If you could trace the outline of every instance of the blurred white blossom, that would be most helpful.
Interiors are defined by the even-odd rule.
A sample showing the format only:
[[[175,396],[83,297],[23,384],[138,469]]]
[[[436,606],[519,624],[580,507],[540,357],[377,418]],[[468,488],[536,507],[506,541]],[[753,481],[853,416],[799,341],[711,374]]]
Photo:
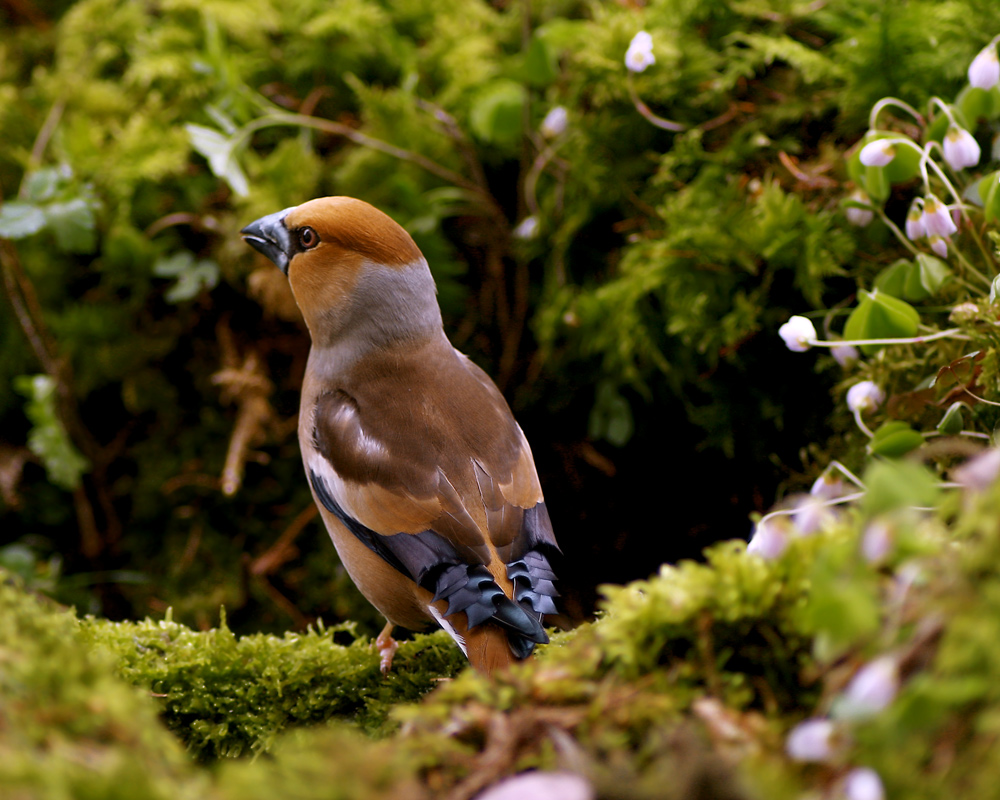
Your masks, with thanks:
[[[863,533],[861,544],[862,555],[869,564],[878,564],[885,560],[891,551],[894,537],[892,528],[885,521],[875,520],[868,524]]]
[[[647,31],[640,31],[633,38],[625,55],[625,65],[631,72],[640,73],[656,62],[652,50],[652,36]]]
[[[865,413],[876,409],[885,401],[885,393],[878,385],[871,381],[862,381],[852,386],[847,393],[847,404],[850,410],[855,413]]]
[[[850,224],[859,227],[865,227],[873,221],[874,213],[870,209],[862,208],[855,206],[848,206],[845,211],[846,218]],[[866,192],[856,188],[850,195],[849,199],[856,202],[870,204],[870,199]]]
[[[532,239],[537,235],[539,227],[539,222],[537,217],[533,215],[525,218],[517,225],[513,231],[513,237],[524,240]]]
[[[843,792],[846,800],[884,800],[885,794],[882,782],[877,772],[870,768],[861,767],[853,769],[845,776],[843,784]]]
[[[560,135],[566,130],[568,123],[568,113],[566,108],[562,106],[554,106],[548,113],[542,122],[540,127],[540,131],[545,138],[554,138]]]
[[[506,778],[477,796],[477,800],[593,800],[595,793],[588,781],[579,774],[568,772],[556,772],[530,771]]]
[[[967,489],[975,491],[986,491],[994,486],[1000,471],[1000,448],[991,448],[970,459],[952,471],[952,478]]]
[[[847,368],[854,364],[859,359],[859,351],[852,345],[839,345],[831,348],[831,352],[834,358],[842,368]]]
[[[837,717],[845,719],[858,719],[870,717],[887,708],[897,695],[900,682],[897,660],[891,656],[881,656],[868,663],[855,674],[845,691],[834,706]]]
[[[796,726],[789,734],[786,740],[786,752],[790,758],[797,761],[820,762],[830,760],[834,754],[834,743],[835,725],[831,720],[823,718],[814,718],[805,721]]]
[[[747,548],[747,552],[755,554],[767,561],[775,560],[783,554],[789,544],[789,534],[785,525],[773,518],[764,518],[757,524],[755,531]]]

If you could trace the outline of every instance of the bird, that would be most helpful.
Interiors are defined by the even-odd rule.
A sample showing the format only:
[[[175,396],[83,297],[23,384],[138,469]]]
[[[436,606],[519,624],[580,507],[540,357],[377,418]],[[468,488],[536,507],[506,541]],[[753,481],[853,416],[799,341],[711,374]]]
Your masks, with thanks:
[[[385,213],[357,198],[334,196],[314,199],[255,220],[240,231],[245,241],[284,271],[310,334],[311,345],[301,390],[298,435],[305,472],[315,501],[339,557],[355,585],[388,621],[375,641],[383,674],[388,674],[397,645],[392,635],[395,626],[418,631],[437,625],[447,631],[477,671],[490,675],[530,656],[537,645],[549,642],[542,618],[557,611],[554,563],[559,551],[529,444],[499,389],[481,368],[453,346],[445,333],[435,285],[427,260],[406,230]]]

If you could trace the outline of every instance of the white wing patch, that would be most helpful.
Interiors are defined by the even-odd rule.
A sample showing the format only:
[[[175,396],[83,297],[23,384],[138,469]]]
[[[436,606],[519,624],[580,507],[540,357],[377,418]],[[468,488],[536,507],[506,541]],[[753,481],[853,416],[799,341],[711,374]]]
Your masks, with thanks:
[[[450,635],[465,655],[469,656],[464,638],[456,632],[454,628],[443,616],[437,608],[432,605],[428,605],[428,611],[445,631]]]

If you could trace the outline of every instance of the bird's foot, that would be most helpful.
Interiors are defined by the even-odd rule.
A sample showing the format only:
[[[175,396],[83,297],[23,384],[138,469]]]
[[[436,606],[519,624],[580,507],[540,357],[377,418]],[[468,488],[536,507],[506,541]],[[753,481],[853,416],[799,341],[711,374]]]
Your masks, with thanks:
[[[390,621],[377,637],[375,641],[375,645],[380,655],[380,669],[383,675],[387,675],[391,668],[393,658],[399,646],[397,642],[392,638],[391,633],[394,626]]]

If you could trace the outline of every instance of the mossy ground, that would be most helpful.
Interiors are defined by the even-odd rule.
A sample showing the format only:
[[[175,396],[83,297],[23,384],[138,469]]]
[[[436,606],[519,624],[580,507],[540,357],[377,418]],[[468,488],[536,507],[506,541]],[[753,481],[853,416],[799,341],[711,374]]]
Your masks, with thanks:
[[[709,549],[705,563],[686,562],[629,586],[607,587],[600,619],[554,637],[535,659],[490,680],[471,672],[443,633],[416,637],[401,646],[391,676],[383,678],[367,640],[339,643],[350,631],[318,627],[304,634],[235,636],[224,626],[200,633],[168,620],[121,623],[77,616],[6,581],[0,588],[0,783],[9,797],[328,797],[470,798],[504,776],[532,768],[573,770],[586,775],[600,798],[723,797],[793,797],[808,789],[835,795],[847,769],[870,766],[881,774],[889,797],[992,796],[998,768],[990,758],[1000,714],[1000,538],[998,493],[965,493],[928,517],[890,515],[895,547],[883,563],[871,564],[858,554],[867,519],[852,511],[819,535],[793,539],[783,556],[770,562],[746,552],[742,542],[726,542]],[[849,719],[836,716],[837,699],[858,667],[885,652],[896,656],[903,684],[885,710]],[[809,716],[830,716],[838,727],[837,745],[825,763],[804,766],[785,755],[787,731]],[[851,609],[873,609],[870,621]]]

